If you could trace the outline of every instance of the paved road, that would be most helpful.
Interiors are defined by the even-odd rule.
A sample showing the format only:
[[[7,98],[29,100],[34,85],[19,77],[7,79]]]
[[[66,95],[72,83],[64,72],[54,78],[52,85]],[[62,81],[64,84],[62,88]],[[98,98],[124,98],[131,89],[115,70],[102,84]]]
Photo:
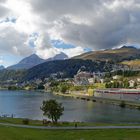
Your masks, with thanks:
[[[56,127],[52,126],[54,127],[48,126],[37,126],[23,125],[14,124],[4,123],[0,123],[0,125],[12,127],[25,128],[40,129],[56,130],[74,130],[72,129],[81,130],[86,130],[101,129],[140,129],[140,126],[93,126],[89,127],[83,126],[84,127],[80,126],[76,128],[71,126],[72,127]]]

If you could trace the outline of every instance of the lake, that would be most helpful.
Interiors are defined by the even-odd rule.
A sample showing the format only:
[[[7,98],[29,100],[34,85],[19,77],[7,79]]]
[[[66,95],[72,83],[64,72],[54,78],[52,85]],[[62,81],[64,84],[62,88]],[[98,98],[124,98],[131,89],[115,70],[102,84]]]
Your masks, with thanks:
[[[16,118],[24,118],[37,119],[41,119],[46,118],[42,115],[42,111],[40,109],[43,100],[55,99],[59,102],[62,103],[65,109],[64,113],[60,120],[63,121],[71,121],[90,122],[98,122],[109,123],[107,122],[114,123],[140,123],[140,110],[127,108],[122,108],[118,106],[115,105],[98,103],[90,101],[86,101],[78,99],[75,99],[68,97],[57,96],[49,93],[44,93],[32,91],[14,91],[0,90],[0,115],[9,114],[9,115],[14,114]]]

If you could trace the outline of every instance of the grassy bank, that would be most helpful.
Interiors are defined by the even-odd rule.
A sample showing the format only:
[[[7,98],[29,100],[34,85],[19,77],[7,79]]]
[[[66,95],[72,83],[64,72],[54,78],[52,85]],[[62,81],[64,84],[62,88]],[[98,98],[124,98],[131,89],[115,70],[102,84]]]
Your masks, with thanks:
[[[0,140],[139,140],[140,136],[140,130],[138,129],[131,129],[127,130],[121,129],[122,130],[117,129],[109,130],[70,130],[72,131],[66,130],[42,130],[30,129],[20,128],[8,127],[4,127],[0,126]]]
[[[136,125],[140,126],[140,124],[126,124],[128,123],[124,124],[126,123],[121,124],[117,123],[119,124],[111,123],[101,123],[87,122],[58,122],[58,124],[51,124],[53,123],[45,124],[46,127],[47,125],[50,126],[68,126],[66,127],[71,126],[75,126],[75,123],[79,126],[131,126],[135,125],[136,127]],[[25,119],[17,118],[0,118],[0,123],[4,123],[17,124],[23,124],[23,120]],[[27,125],[38,126],[44,126],[44,123],[43,125],[42,121],[38,120],[29,120],[29,124]]]

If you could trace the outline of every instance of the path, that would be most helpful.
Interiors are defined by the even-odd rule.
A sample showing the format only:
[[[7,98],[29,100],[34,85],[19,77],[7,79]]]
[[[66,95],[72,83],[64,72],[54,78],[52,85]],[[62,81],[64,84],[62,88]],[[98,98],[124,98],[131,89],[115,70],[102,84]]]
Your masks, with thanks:
[[[40,129],[57,130],[71,130],[75,129],[82,130],[86,130],[101,129],[140,129],[140,126],[89,126],[91,127],[85,126],[80,126],[76,128],[71,126],[65,127],[56,127],[52,126],[54,127],[48,126],[38,126],[24,125],[14,124],[4,123],[0,123],[0,125],[5,126],[13,127],[24,128]]]

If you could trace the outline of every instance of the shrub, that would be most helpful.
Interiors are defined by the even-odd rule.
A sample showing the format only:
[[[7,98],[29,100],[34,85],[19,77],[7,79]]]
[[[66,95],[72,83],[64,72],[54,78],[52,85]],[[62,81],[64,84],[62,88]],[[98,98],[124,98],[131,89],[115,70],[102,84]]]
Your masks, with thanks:
[[[122,101],[119,106],[123,108],[127,105],[124,103],[126,102]]]
[[[140,106],[136,108],[138,109],[139,110],[140,110]]]
[[[22,122],[24,125],[28,125],[29,123],[29,119],[23,119]]]

